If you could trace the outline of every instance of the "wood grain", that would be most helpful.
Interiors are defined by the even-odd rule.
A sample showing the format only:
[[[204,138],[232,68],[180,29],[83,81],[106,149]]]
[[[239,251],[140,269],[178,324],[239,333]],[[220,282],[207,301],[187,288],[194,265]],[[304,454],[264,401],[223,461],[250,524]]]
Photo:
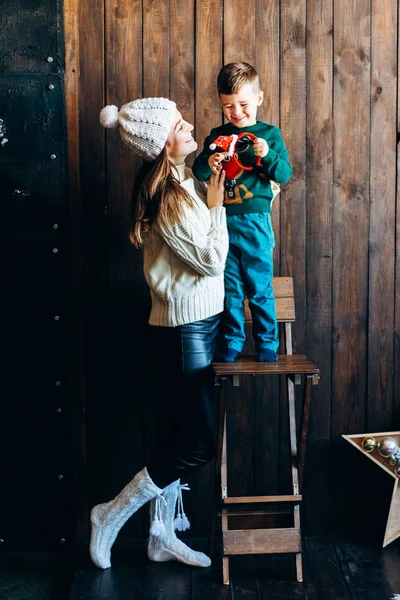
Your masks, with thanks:
[[[81,194],[74,213],[82,226],[82,269],[85,277],[83,337],[87,402],[86,424],[89,477],[89,503],[108,497],[128,475],[128,465],[149,455],[152,444],[152,415],[156,407],[154,379],[144,368],[147,345],[144,323],[150,303],[141,273],[141,254],[134,254],[126,238],[131,181],[140,164],[121,144],[117,132],[105,132],[98,126],[98,113],[105,102],[121,104],[141,95],[171,96],[189,121],[194,120],[200,149],[209,130],[223,122],[215,81],[221,65],[232,60],[246,60],[257,67],[266,97],[258,117],[281,127],[295,173],[275,201],[272,215],[277,242],[274,261],[276,271],[293,275],[296,299],[296,323],[294,327],[294,351],[308,355],[322,371],[313,405],[304,480],[304,523],[307,530],[326,531],[329,525],[329,498],[343,498],[346,491],[327,488],[340,475],[327,468],[331,446],[335,454],[340,433],[395,424],[400,402],[400,314],[399,255],[400,223],[397,202],[394,139],[396,106],[396,8],[394,0],[346,3],[342,0],[307,1],[227,0],[200,0],[196,2],[140,0],[127,4],[118,0],[93,0],[78,7],[79,41],[67,40],[67,60],[70,64],[74,51],[78,61],[76,74],[66,73],[68,106],[75,106],[80,97],[79,122],[68,116],[70,155],[72,160],[71,185]],[[230,474],[231,483],[250,493],[289,493],[285,466],[290,462],[285,390],[279,390],[278,378],[261,378],[229,392],[229,402],[236,403],[236,421],[229,426],[243,448],[253,445],[244,463],[238,456],[232,459],[236,466]],[[108,452],[101,431],[109,420],[108,397],[129,398],[138,403],[125,411],[125,425],[119,425],[117,413],[111,418],[113,440],[124,440],[114,454],[124,453],[126,463],[107,480],[98,465]],[[191,479],[193,490],[212,489],[215,481],[211,467]],[[190,494],[199,528],[195,533],[207,534],[208,514]],[[129,421],[134,415],[136,441],[129,455]],[[130,337],[113,356],[112,348],[126,329]],[[144,376],[133,385],[132,360]],[[141,420],[138,405],[143,397],[149,398]],[[255,351],[250,334],[245,353]],[[113,387],[116,373],[122,377]],[[105,368],[110,358],[111,373]]]
[[[197,0],[195,4],[194,25],[193,29],[195,41],[193,96],[193,103],[195,119],[195,138],[198,143],[198,153],[200,152],[211,129],[221,124],[221,111],[216,82],[218,73],[222,65],[222,9],[221,0],[216,1],[208,0]],[[201,471],[196,478],[196,484],[201,489],[210,489],[213,498],[215,487],[215,467],[213,463]],[[206,519],[213,519],[214,515],[210,511],[206,512],[198,504],[193,503],[193,512],[198,515],[203,527],[201,531],[209,533],[209,525]],[[192,163],[193,157],[189,157],[188,164]],[[197,499],[201,498],[197,494]]]
[[[396,208],[396,217],[393,225],[395,229],[395,312],[394,335],[394,395],[393,410],[395,415],[400,415],[400,211]],[[400,61],[398,61],[397,76],[397,126],[396,149],[397,180],[396,181],[396,206],[397,208],[400,196],[400,154],[399,149],[400,135],[400,112],[398,108],[400,103]],[[398,49],[400,46],[400,29],[399,27],[397,32],[398,42]],[[394,424],[400,427],[400,420],[395,417]]]
[[[334,7],[335,37],[334,74],[334,109],[335,131],[334,148],[333,231],[334,268],[333,273],[333,338],[332,435],[335,445],[338,434],[343,432],[365,430],[367,383],[366,369],[367,355],[368,259],[369,209],[369,150],[370,128],[370,17],[369,2],[362,0],[351,4],[336,0]],[[337,499],[345,490],[331,489],[334,520]]]
[[[264,100],[262,105],[258,108],[257,119],[279,127],[280,121],[280,46],[280,1],[256,0],[255,5],[255,52],[250,62],[254,65],[259,75],[261,88],[264,92]],[[280,244],[281,240],[280,221],[280,203],[285,201],[285,186],[281,186],[283,191],[274,198],[271,215],[276,244],[274,252],[274,270],[275,274],[280,274]],[[279,387],[276,392],[279,393]]]
[[[255,8],[256,4],[255,0],[224,0],[224,49],[223,56],[225,64],[235,61],[243,61],[253,64],[255,56]]]
[[[305,186],[306,150],[306,51],[305,43],[306,5],[300,0],[292,1],[282,0],[280,6],[280,122],[282,136],[288,149],[289,158],[293,171],[292,178],[284,185],[284,196],[281,200],[280,229],[280,272],[294,277],[296,301],[296,323],[294,327],[294,352],[301,353],[305,347],[306,299],[305,259],[306,227],[306,190]],[[287,440],[289,440],[286,389],[281,389],[281,405],[279,443],[280,460],[282,465],[290,464],[290,454]],[[285,493],[291,487],[286,468],[280,468],[280,492]]]
[[[81,457],[83,461],[87,461],[88,483],[88,496],[87,500],[89,508],[101,500],[108,482],[100,465],[106,453],[104,442],[105,400],[103,393],[106,385],[105,350],[106,307],[105,300],[106,278],[105,213],[106,196],[105,175],[105,133],[99,122],[99,112],[103,108],[105,95],[104,50],[105,41],[104,30],[104,4],[102,0],[92,0],[88,3],[79,3],[79,61],[80,65],[79,98],[86,98],[84,103],[80,104],[79,123],[80,169],[80,199],[82,207],[83,267],[84,320],[85,383],[86,399],[85,405],[86,425],[85,433],[87,454]],[[89,537],[88,520],[86,516],[85,540]]]
[[[395,218],[396,157],[395,146],[396,116],[396,85],[397,39],[394,23],[396,19],[398,4],[392,0],[386,0],[382,2],[372,1],[371,26],[371,122],[370,145],[370,213],[369,238],[368,328],[367,430],[385,429],[393,427],[393,343],[395,260],[395,233],[393,225]]]
[[[169,40],[169,2],[166,0],[143,0],[143,97],[169,97],[170,54],[171,50]]]
[[[173,50],[170,55],[170,97],[175,101],[185,120],[194,125],[195,119],[195,52],[194,48],[195,40],[195,26],[194,3],[183,0],[170,0],[169,8],[170,18],[170,39],[173,40]],[[187,166],[191,166],[195,157],[194,153],[186,161]]]
[[[271,548],[273,548],[273,553],[280,553],[299,552],[301,545],[300,534],[300,530],[288,529],[261,529],[259,530],[237,530],[224,532],[223,539],[224,552],[229,555],[244,554],[254,554],[267,553],[271,552]]]
[[[284,355],[280,355],[277,362],[264,363],[254,360],[254,357],[241,357],[237,359],[232,363],[214,363],[214,369],[216,374],[222,376],[226,374],[246,375],[253,374],[294,374],[298,373],[311,374],[317,374],[319,371],[317,366],[313,363],[304,355],[296,355],[290,356]]]
[[[131,480],[132,476],[145,465],[145,453],[141,434],[144,409],[148,405],[140,401],[146,393],[148,399],[152,397],[151,385],[145,393],[141,382],[129,365],[136,364],[141,373],[147,373],[143,358],[144,348],[132,343],[125,331],[136,331],[141,338],[146,325],[148,305],[142,301],[146,292],[141,271],[141,254],[134,249],[129,240],[128,235],[131,218],[131,199],[133,179],[143,161],[121,142],[119,130],[106,130],[106,273],[108,285],[106,291],[107,321],[107,341],[106,354],[108,379],[107,396],[114,398],[115,414],[120,412],[120,418],[109,418],[109,440],[113,440],[110,451],[109,461],[119,464],[119,477],[114,479],[111,473],[108,483],[110,489],[116,489]],[[105,69],[106,77],[105,86],[106,104],[113,104],[119,107],[142,96],[142,0],[126,3],[119,0],[105,0]],[[126,525],[126,536],[137,537],[147,533],[148,521],[145,514],[137,514]],[[133,304],[137,310],[132,311]]]
[[[303,505],[305,518],[316,531],[327,531],[329,520],[329,505],[323,500],[329,493],[329,475],[325,466],[329,460],[330,418],[331,412],[331,379],[332,357],[331,345],[332,327],[332,278],[333,256],[332,242],[333,229],[332,225],[333,123],[332,91],[333,83],[332,65],[333,47],[333,0],[325,0],[321,2],[307,2],[307,175],[306,179],[307,197],[307,284],[307,352],[311,359],[317,360],[321,373],[320,386],[314,391],[312,415],[310,423],[305,484],[309,490],[309,501]]]
[[[82,489],[87,487],[86,456],[87,452],[85,430],[86,425],[84,412],[85,406],[84,391],[85,387],[83,345],[84,317],[83,313],[84,299],[83,293],[82,258],[83,243],[82,236],[82,206],[80,200],[80,165],[79,142],[79,79],[80,75],[79,28],[79,0],[65,0],[64,5],[65,72],[65,87],[68,151],[69,210],[70,218],[70,248],[69,287],[71,295],[70,311],[72,327],[70,333],[70,342],[73,371],[71,397],[74,408],[74,430],[76,431],[74,447],[75,465],[75,484],[77,489]],[[76,512],[76,534],[78,543],[84,540],[87,534],[87,517],[88,509],[86,496],[78,493],[75,498]]]
[[[196,0],[195,29],[196,41],[195,64],[195,111],[196,139],[199,145],[198,152],[203,148],[204,141],[211,129],[222,123],[222,113],[217,88],[217,77],[222,64],[223,37],[222,26],[222,0]]]

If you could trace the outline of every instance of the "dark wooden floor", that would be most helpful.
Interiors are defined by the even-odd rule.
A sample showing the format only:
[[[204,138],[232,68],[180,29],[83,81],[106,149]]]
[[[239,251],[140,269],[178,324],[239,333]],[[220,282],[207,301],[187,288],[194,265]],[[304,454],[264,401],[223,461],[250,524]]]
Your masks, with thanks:
[[[65,553],[24,553],[0,553],[0,600],[68,600],[74,576],[74,560]]]
[[[212,567],[205,569],[188,568],[176,563],[153,563],[147,560],[144,547],[129,548],[127,543],[113,551],[113,567],[102,572],[91,564],[85,551],[82,558],[72,560],[63,555],[37,554],[0,554],[0,600],[212,600],[317,600],[391,600],[395,594],[400,594],[400,540],[389,545],[386,549],[351,543],[328,537],[311,537],[304,540],[304,584],[295,582],[295,568],[293,556],[289,555],[235,557],[231,559],[231,583],[229,587],[221,585],[221,572],[219,556],[215,557]],[[190,544],[197,549],[207,550],[205,540],[195,540]]]

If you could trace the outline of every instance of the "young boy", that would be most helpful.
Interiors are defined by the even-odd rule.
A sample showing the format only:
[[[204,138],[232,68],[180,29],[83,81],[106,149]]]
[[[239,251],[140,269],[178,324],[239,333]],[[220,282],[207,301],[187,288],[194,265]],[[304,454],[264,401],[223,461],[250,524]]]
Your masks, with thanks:
[[[281,188],[274,182],[285,183],[291,177],[292,171],[288,158],[288,154],[279,129],[256,119],[258,106],[263,103],[263,93],[260,89],[258,73],[251,65],[241,62],[234,62],[224,66],[218,75],[217,84],[223,112],[228,123],[212,130],[206,139],[203,150],[194,162],[193,173],[200,181],[207,181],[213,172],[218,173],[228,152],[214,152],[210,149],[217,137],[237,135],[243,141],[236,146],[233,162],[229,163],[229,177],[225,184],[225,202],[230,245],[225,270],[225,309],[222,333],[222,346],[216,358],[217,361],[232,362],[242,350],[245,340],[244,298],[246,293],[253,319],[253,333],[259,361],[273,362],[278,360],[278,331],[272,283],[273,273],[273,249],[275,243],[270,214],[272,200]]]

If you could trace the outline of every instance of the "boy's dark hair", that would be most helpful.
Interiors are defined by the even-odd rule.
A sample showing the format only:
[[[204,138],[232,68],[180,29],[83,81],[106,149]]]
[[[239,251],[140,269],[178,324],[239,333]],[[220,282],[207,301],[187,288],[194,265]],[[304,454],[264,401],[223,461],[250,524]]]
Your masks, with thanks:
[[[255,68],[250,64],[242,62],[233,62],[224,66],[220,71],[217,80],[218,94],[236,94],[242,86],[248,84],[253,84],[256,94],[259,90],[259,77]]]

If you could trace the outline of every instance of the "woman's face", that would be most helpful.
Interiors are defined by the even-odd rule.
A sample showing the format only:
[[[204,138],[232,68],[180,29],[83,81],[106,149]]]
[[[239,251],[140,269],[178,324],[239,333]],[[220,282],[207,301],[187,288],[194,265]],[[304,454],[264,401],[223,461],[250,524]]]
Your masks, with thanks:
[[[198,145],[192,136],[193,127],[194,126],[183,120],[181,113],[177,110],[165,145],[168,155],[170,161],[176,165],[184,162],[187,156],[196,150]]]

